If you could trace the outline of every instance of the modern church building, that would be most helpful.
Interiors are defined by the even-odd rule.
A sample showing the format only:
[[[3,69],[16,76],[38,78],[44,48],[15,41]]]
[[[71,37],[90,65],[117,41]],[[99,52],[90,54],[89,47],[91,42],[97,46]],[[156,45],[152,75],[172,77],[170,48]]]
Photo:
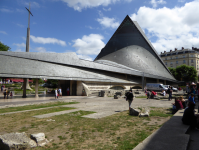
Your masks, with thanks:
[[[128,15],[126,17],[105,46],[97,56],[94,61],[90,61],[79,59],[75,53],[43,53],[21,52],[0,52],[0,77],[19,78],[35,78],[58,79],[60,80],[59,84],[62,88],[64,96],[66,93],[66,89],[70,87],[70,95],[82,95],[83,90],[88,95],[95,91],[111,89],[129,89],[130,87],[139,86],[143,88],[146,83],[156,83],[171,84],[177,82],[163,62],[154,48],[136,21],[132,21]]]

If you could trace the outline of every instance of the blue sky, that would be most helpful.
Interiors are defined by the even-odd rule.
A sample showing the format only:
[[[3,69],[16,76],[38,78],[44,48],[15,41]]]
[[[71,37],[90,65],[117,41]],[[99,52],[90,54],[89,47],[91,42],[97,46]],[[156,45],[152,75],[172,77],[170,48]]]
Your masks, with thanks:
[[[193,46],[199,48],[199,0],[30,0],[0,0],[0,41],[5,44],[11,47],[11,51],[21,52],[25,52],[26,39],[28,23],[28,13],[25,7],[29,8],[29,1],[31,4],[31,11],[33,15],[30,19],[30,52],[54,52],[58,53],[75,52],[81,59],[93,60],[108,41],[119,26],[127,14],[135,21],[137,21],[146,34],[158,53],[176,48],[180,49],[181,47],[190,48]]]

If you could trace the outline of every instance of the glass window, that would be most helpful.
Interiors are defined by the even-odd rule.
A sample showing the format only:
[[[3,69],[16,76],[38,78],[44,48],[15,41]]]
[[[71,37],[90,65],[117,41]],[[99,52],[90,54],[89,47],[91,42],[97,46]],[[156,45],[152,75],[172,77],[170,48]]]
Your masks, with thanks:
[[[170,64],[173,64],[171,61]]]
[[[186,63],[186,60],[183,60],[183,63]]]
[[[178,61],[176,61],[176,64],[178,64]]]
[[[183,58],[185,58],[185,55],[183,55]]]
[[[167,58],[164,59],[167,60]]]
[[[164,63],[167,65],[167,62]]]
[[[176,56],[176,59],[178,59],[178,56]]]
[[[192,64],[194,62],[192,58],[191,61]]]
[[[172,57],[169,58],[172,59]]]

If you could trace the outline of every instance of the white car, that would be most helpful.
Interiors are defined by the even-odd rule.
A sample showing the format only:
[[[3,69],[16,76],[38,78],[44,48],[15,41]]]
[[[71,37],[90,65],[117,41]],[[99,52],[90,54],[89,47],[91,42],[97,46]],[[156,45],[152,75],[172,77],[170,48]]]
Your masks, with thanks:
[[[172,86],[171,87],[174,92],[177,92],[178,90],[178,89]],[[164,87],[169,88],[170,85],[164,85]]]

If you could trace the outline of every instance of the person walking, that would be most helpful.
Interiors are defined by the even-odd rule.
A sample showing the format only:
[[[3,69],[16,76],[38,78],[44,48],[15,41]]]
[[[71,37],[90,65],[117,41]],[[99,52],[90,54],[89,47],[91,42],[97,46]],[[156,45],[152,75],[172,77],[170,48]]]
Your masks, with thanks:
[[[6,90],[7,100],[10,92],[9,90],[8,90]]]
[[[172,92],[171,87],[170,85],[167,91],[167,92],[169,95],[169,96],[168,100],[171,101],[172,99]]]
[[[55,91],[55,99],[58,99],[58,92],[56,88]]]
[[[6,97],[6,88],[3,93],[4,95],[4,100]]]
[[[1,93],[3,90],[3,84],[1,87]]]
[[[71,95],[70,94],[70,90],[68,86],[67,91],[67,96]]]
[[[132,90],[129,90],[129,93],[127,95],[126,101],[127,100],[129,104],[129,112],[130,114],[131,105],[133,100],[134,94],[133,96]]]
[[[13,94],[11,90],[10,94],[11,100],[12,98]]]
[[[59,88],[59,95],[62,99],[62,90],[63,89]]]

